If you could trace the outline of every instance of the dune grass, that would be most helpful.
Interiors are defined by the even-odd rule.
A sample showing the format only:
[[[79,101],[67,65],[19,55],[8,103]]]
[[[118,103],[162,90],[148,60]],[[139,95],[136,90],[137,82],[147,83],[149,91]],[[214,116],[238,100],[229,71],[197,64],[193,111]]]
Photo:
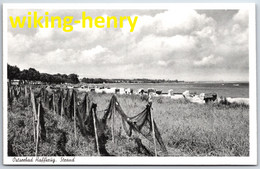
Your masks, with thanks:
[[[170,156],[249,156],[249,106],[243,105],[236,105],[214,104],[214,103],[202,105],[195,104],[180,100],[172,100],[168,98],[153,98],[153,112],[154,118]],[[82,137],[79,130],[76,131],[78,137],[76,143],[74,136],[73,123],[57,115],[50,111],[45,114],[46,121],[47,135],[47,142],[40,144],[39,155],[43,155],[48,156],[57,155],[57,143],[60,137],[60,133],[65,132],[67,139],[66,150],[73,155],[80,156],[95,156],[94,138],[86,138]],[[19,102],[15,102],[13,108],[8,110],[8,135],[10,139],[14,134],[13,149],[16,154],[20,156],[34,155],[35,147],[33,140],[32,115],[30,107],[26,107]],[[118,156],[142,156],[143,154],[138,153],[133,138],[128,138],[123,130],[120,115],[115,115],[114,131],[115,135],[115,141],[113,144],[110,133],[109,139],[106,145],[107,151],[111,154]],[[117,95],[118,100],[125,113],[129,116],[133,116],[144,110],[147,103],[147,98],[134,95]],[[98,105],[97,110],[98,119],[103,117],[104,111],[107,107],[112,96],[111,94],[100,94],[90,93],[90,99]],[[143,144],[153,151],[153,144],[148,142],[146,139],[134,132],[134,136],[142,139]],[[111,121],[108,121],[108,130],[110,130]],[[79,101],[83,95],[79,93]],[[159,156],[160,151],[158,146]]]
[[[168,98],[153,98],[153,113],[155,122],[156,122],[164,142],[167,147],[170,156],[183,156],[181,155],[190,156],[249,156],[249,106],[245,105],[234,104],[226,105],[213,103],[202,105],[191,103],[181,100],[172,100]],[[118,100],[122,108],[128,116],[133,116],[144,110],[147,103],[146,100],[139,96],[130,96],[132,97],[121,95],[123,96],[118,96]],[[98,104],[98,109],[101,113],[105,109],[109,102],[111,95],[104,95],[96,94],[91,96],[102,104]],[[122,130],[120,120],[117,120],[117,128]]]

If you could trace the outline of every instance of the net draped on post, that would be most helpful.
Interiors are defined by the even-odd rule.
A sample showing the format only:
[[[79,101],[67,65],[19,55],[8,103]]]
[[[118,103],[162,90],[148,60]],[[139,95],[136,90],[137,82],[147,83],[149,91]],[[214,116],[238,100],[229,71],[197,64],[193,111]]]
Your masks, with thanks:
[[[155,122],[151,120],[151,103],[147,104],[145,109],[140,113],[132,117],[127,116],[122,109],[115,95],[113,95],[107,108],[102,118],[100,120],[97,116],[97,104],[91,102],[89,98],[88,93],[84,93],[82,101],[78,101],[78,94],[76,90],[69,90],[69,89],[53,91],[48,90],[45,87],[36,89],[34,93],[30,87],[30,93],[27,92],[27,88],[11,88],[8,91],[8,99],[16,98],[17,93],[28,95],[31,101],[33,116],[34,138],[37,142],[38,146],[38,140],[46,141],[46,136],[45,119],[46,111],[52,110],[62,117],[66,117],[66,119],[75,121],[74,122],[75,141],[77,138],[76,128],[80,128],[80,133],[85,137],[89,136],[94,137],[98,154],[105,156],[110,154],[106,150],[106,144],[109,137],[109,133],[111,128],[112,139],[113,141],[115,125],[114,120],[115,116],[121,118],[119,124],[122,119],[122,128],[120,126],[120,131],[119,135],[121,135],[121,130],[123,128],[127,135],[131,138],[133,130],[134,131],[142,135],[148,140],[155,145],[155,151],[157,143],[164,154],[168,154],[166,148],[163,142],[159,131]],[[37,138],[35,139],[35,133],[37,133]],[[37,119],[37,128],[35,122]],[[107,124],[111,122],[111,126]],[[37,145],[35,149],[39,149]]]
[[[123,127],[126,133],[129,137],[132,135],[132,130],[133,130],[141,134],[147,139],[151,142],[153,143],[152,131],[151,112],[151,105],[152,104],[148,103],[145,109],[140,113],[133,117],[128,117],[124,112],[118,102],[116,96],[113,95],[111,99],[108,107],[102,119],[103,124],[104,122],[105,124],[108,118],[109,120],[112,116],[113,108],[115,107],[116,112],[121,116],[122,120]],[[167,154],[167,150],[163,142],[161,135],[155,122],[153,120],[154,125],[154,129],[155,135],[157,141],[160,146],[163,153]]]

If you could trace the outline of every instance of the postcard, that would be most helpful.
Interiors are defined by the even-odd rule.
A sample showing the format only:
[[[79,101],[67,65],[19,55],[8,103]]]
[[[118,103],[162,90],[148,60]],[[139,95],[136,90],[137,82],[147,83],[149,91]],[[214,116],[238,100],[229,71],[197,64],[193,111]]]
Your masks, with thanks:
[[[5,165],[257,165],[257,159],[256,63],[256,38],[255,5],[251,3],[209,4],[145,3],[131,4],[107,3],[65,4],[15,4],[3,4],[3,135],[3,161]]]

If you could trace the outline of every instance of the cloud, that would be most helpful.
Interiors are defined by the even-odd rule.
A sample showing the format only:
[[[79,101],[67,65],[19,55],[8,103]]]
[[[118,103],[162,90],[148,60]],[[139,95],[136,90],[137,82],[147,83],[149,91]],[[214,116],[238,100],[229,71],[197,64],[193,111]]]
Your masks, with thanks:
[[[238,13],[233,16],[233,19],[234,21],[244,25],[247,26],[248,22],[249,15],[248,17],[249,13],[248,15],[248,10],[244,10],[242,9],[238,11]]]
[[[55,28],[39,28],[36,34],[35,33],[36,38],[42,39],[46,39],[51,38],[51,37],[55,31],[53,29]],[[48,22],[48,25],[51,26],[51,22]],[[45,22],[44,22],[41,24],[45,25]]]
[[[116,28],[82,28],[80,24],[73,24],[74,30],[71,32],[63,32],[61,28],[47,28],[29,29],[34,31],[26,32],[9,28],[8,39],[8,62],[24,68],[34,67],[42,72],[55,73],[77,73],[82,77],[127,78],[143,77],[188,80],[200,79],[201,80],[216,80],[215,77],[225,80],[238,79],[237,71],[243,73],[243,79],[248,80],[248,11],[241,10],[229,12],[228,17],[225,17],[225,10],[221,10],[218,14],[221,18],[221,23],[226,23],[225,25],[219,24],[217,19],[208,15],[206,10],[200,13],[194,10],[181,10],[131,10],[127,11],[121,10],[101,10],[98,12],[94,10],[87,13],[93,16],[97,16],[101,14],[105,17],[115,14],[117,16],[129,13],[130,17],[138,16],[138,20],[134,32],[130,32],[130,27],[128,21],[124,20],[124,29]],[[53,14],[58,15],[65,16],[66,11],[62,10],[51,10],[49,15]],[[69,15],[75,13],[75,18],[80,18],[80,12],[76,10],[68,10]],[[211,71],[211,76],[205,75]]]
[[[168,64],[166,61],[160,60],[158,61],[158,65],[163,66],[167,66]]]
[[[215,65],[222,61],[223,60],[222,58],[218,58],[213,55],[208,55],[210,56],[204,57],[200,60],[198,61],[194,61],[194,65],[197,66],[210,66]]]

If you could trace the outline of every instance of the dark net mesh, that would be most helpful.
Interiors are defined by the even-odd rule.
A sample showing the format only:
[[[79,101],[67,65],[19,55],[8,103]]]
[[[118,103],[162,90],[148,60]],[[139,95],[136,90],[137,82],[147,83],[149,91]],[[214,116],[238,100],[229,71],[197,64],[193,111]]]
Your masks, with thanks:
[[[147,139],[151,142],[153,143],[152,131],[151,114],[151,104],[148,104],[144,110],[140,113],[133,117],[128,117],[123,111],[117,100],[117,98],[113,95],[111,99],[110,103],[103,117],[102,122],[106,124],[107,119],[111,118],[114,106],[115,108],[116,112],[121,115],[123,127],[127,135],[130,136],[132,135],[132,130],[133,130],[141,134]],[[163,152],[167,154],[167,150],[164,144],[159,131],[155,122],[153,120],[154,126],[154,131],[157,142],[160,146]]]

